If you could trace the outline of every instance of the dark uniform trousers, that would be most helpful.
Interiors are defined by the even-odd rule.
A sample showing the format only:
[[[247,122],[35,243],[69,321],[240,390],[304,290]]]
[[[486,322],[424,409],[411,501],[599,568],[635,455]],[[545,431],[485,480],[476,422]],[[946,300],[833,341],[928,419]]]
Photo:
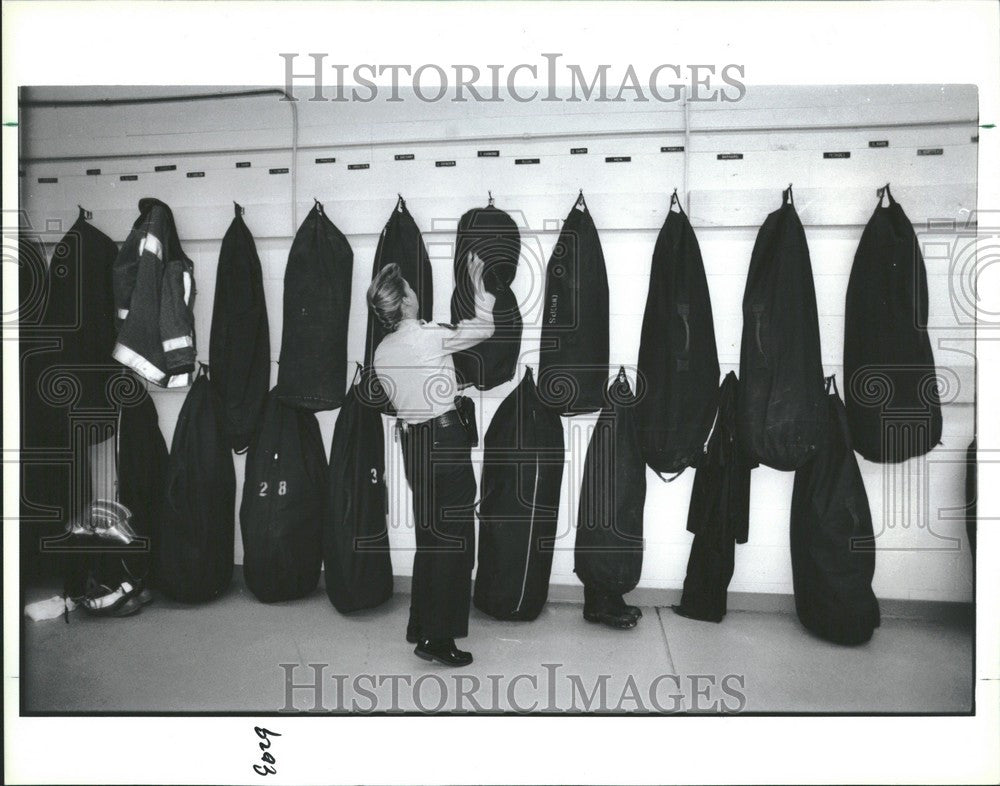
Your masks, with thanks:
[[[434,421],[399,428],[404,458],[405,473],[413,495],[417,553],[414,560],[410,616],[412,622],[418,623],[421,637],[432,639],[460,638],[467,635],[471,592],[471,577],[475,555],[474,507],[477,489],[472,465],[469,438],[459,422],[444,426]]]

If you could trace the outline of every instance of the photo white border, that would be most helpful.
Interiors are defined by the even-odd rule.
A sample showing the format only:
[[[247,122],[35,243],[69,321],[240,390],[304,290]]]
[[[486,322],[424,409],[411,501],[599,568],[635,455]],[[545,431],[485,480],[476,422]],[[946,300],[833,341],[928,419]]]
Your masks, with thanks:
[[[981,124],[996,123],[1000,114],[1000,43],[996,2],[798,3],[389,3],[5,2],[3,6],[3,207],[10,211],[17,203],[17,128],[18,85],[113,84],[280,85],[284,68],[278,52],[331,52],[342,63],[538,63],[541,53],[556,52],[585,67],[621,61],[646,70],[660,63],[744,63],[746,84],[974,83],[979,87]],[[991,521],[978,534],[977,717],[939,718],[291,718],[19,718],[18,577],[15,527],[4,526],[4,662],[5,778],[6,782],[163,783],[256,782],[254,723],[281,726],[279,774],[266,779],[273,783],[784,782],[999,782],[1000,541]],[[978,206],[1000,205],[1000,129],[981,129]],[[4,455],[18,448],[17,352],[4,351]],[[1000,344],[982,341],[979,350],[979,402],[999,401]],[[1000,511],[1000,473],[994,464],[980,466],[979,511]],[[980,447],[1000,447],[1000,407],[983,406],[979,412]],[[18,467],[4,463],[4,518],[17,515]],[[16,266],[3,265],[4,314],[16,309]],[[1000,293],[980,292],[984,310],[998,314]]]

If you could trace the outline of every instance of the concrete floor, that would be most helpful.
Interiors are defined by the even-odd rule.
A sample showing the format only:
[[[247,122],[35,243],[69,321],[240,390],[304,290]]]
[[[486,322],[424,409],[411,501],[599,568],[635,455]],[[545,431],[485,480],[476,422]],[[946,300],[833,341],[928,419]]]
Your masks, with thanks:
[[[972,624],[885,618],[869,644],[853,648],[838,647],[811,636],[791,614],[731,611],[722,624],[696,622],[676,616],[667,608],[646,607],[636,630],[620,632],[584,622],[579,604],[550,602],[536,622],[498,622],[472,609],[470,636],[459,644],[474,652],[474,665],[458,671],[420,661],[404,639],[409,596],[397,595],[381,608],[348,616],[337,614],[321,589],[299,602],[260,605],[237,578],[231,591],[218,601],[191,608],[159,597],[137,617],[104,620],[73,613],[69,626],[61,620],[25,624],[24,693],[26,711],[210,712],[347,711],[530,711],[967,712],[971,707]],[[318,673],[321,688],[286,689],[286,683],[313,684]],[[28,600],[46,595],[35,590]]]

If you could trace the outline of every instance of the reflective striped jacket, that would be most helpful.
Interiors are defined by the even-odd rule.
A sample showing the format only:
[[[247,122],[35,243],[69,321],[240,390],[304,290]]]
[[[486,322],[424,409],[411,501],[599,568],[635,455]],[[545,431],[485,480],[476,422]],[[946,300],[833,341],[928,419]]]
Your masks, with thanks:
[[[145,198],[139,201],[140,214],[114,262],[113,281],[118,334],[113,357],[160,387],[184,387],[193,382],[196,353],[192,305],[195,293],[193,263],[182,251],[170,207],[155,198]]]

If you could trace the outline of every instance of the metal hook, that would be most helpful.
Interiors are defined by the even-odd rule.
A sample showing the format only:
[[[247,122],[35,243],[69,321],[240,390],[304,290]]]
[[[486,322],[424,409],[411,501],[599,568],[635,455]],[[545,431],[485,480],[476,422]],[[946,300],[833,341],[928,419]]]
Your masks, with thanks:
[[[80,217],[84,218],[84,219],[88,220],[92,219],[92,215],[91,211],[85,209],[80,205],[78,203],[78,208],[80,212]]]
[[[236,215],[245,215],[245,208],[239,204],[234,200],[233,205],[234,203],[234,211]]]
[[[397,212],[403,212],[403,206],[405,205],[405,201],[400,193],[398,193]]]
[[[323,211],[323,206],[321,202],[314,196],[314,206],[321,214]]]
[[[678,190],[679,188],[675,187],[671,196],[670,203],[670,208],[675,204],[679,205]]]
[[[488,191],[488,206],[494,206],[494,199],[491,191]]]

